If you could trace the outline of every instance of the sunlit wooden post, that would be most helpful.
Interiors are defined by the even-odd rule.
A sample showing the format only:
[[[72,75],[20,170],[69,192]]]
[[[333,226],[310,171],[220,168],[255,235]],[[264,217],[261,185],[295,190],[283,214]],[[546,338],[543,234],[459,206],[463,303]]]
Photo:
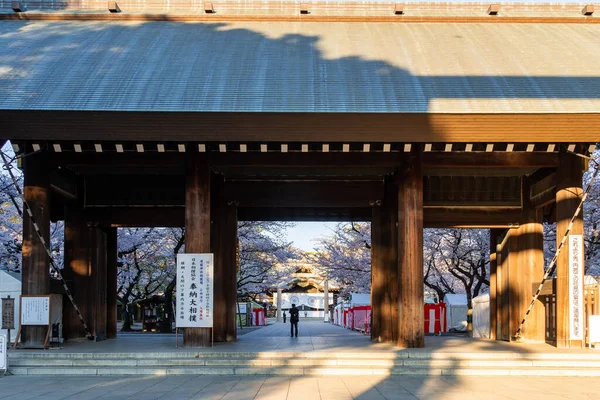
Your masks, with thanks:
[[[557,219],[556,231],[557,247],[567,230],[570,220],[573,216],[579,204],[582,193],[582,176],[583,164],[582,159],[574,155],[560,152],[559,167],[557,171],[556,213]],[[556,274],[556,327],[557,347],[561,348],[584,347],[585,341],[571,341],[570,322],[570,314],[572,305],[569,300],[569,289],[572,284],[569,277],[569,240],[568,238],[557,261]],[[569,233],[571,235],[583,235],[583,217],[581,213],[576,219]],[[580,287],[583,288],[583,273],[581,277]]]

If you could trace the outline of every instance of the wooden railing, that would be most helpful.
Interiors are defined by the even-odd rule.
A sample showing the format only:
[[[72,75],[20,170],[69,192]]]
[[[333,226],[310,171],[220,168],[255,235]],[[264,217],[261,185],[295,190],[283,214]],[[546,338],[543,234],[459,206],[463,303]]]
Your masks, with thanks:
[[[590,284],[584,286],[584,301],[585,321],[586,343],[589,343],[589,336],[587,322],[590,315],[600,315],[600,283]],[[556,343],[556,294],[553,292],[540,297],[544,303],[545,307],[546,331],[546,342]]]

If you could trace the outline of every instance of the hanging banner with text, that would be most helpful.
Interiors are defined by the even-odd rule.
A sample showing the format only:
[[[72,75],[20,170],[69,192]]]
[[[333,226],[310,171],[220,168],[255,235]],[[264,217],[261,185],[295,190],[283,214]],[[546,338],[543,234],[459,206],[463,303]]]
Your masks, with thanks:
[[[50,296],[21,296],[21,325],[50,325]]]
[[[583,236],[570,234],[569,237],[569,294],[570,320],[570,340],[583,340],[584,330],[583,321],[584,323],[583,304],[583,276],[584,272],[583,251]]]
[[[178,328],[189,327],[204,327],[208,328],[213,327],[213,300],[214,294],[213,289],[214,285],[213,254],[178,254],[177,259],[177,316],[176,325]]]

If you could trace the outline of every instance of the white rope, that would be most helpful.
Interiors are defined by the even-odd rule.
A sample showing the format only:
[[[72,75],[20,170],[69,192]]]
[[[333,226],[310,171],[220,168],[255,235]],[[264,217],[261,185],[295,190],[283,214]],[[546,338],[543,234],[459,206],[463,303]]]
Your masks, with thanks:
[[[570,221],[558,247],[549,265],[546,270],[542,279],[525,314],[525,315],[520,324],[515,335],[515,339],[520,339],[522,334],[522,329],[542,290],[544,284],[548,278],[554,271],[557,260],[575,222],[581,211],[595,180],[599,174],[600,168],[600,164],[592,158],[589,159],[595,164],[595,170],[589,183],[581,198],[581,200]]]

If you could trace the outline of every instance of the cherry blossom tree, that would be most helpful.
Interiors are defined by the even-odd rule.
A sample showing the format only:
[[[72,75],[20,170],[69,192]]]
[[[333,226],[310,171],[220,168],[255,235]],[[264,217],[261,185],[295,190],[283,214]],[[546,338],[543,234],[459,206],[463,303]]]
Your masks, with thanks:
[[[286,239],[286,229],[294,224],[287,222],[255,221],[241,221],[238,225],[238,246],[239,268],[237,279],[238,297],[255,299],[257,295],[271,290],[289,278],[293,272],[293,263],[288,261],[298,258],[297,252]]]
[[[182,230],[162,228],[121,228],[118,233],[118,270],[117,274],[118,286],[118,297],[123,307],[123,324],[122,331],[131,330],[131,322],[129,310],[136,301],[150,298],[156,294],[164,294],[174,281],[176,272],[176,255],[183,242],[183,237],[180,233]],[[166,312],[170,316],[172,310]],[[172,287],[170,292],[172,300]],[[165,305],[170,305],[170,301]]]
[[[434,291],[441,301],[446,293],[465,293],[470,308],[472,298],[482,293],[489,285],[489,229],[426,229],[424,235],[424,283],[426,287]]]
[[[366,293],[370,292],[371,280],[371,254],[370,250],[371,234],[371,223],[360,222],[339,223],[333,230],[332,234],[318,239],[315,251],[309,257],[313,263],[319,267],[321,274],[326,276],[341,288],[341,294],[346,295],[353,292]]]

